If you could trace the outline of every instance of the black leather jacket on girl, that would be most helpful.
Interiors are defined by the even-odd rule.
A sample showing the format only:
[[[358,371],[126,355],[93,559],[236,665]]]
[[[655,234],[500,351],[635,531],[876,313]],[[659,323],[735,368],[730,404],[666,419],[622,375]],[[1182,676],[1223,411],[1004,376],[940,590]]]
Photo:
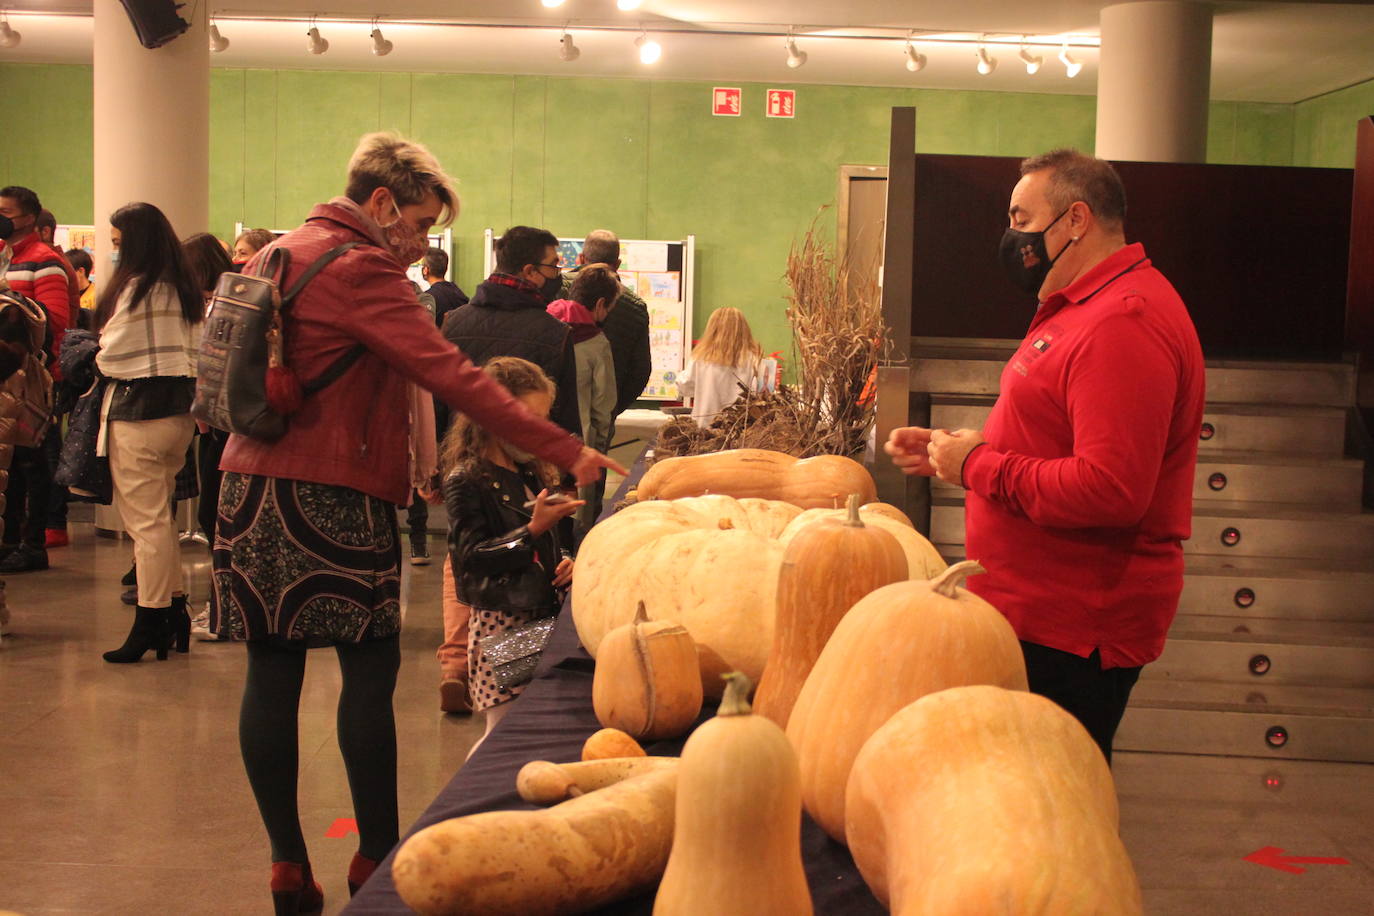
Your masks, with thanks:
[[[573,534],[571,518],[566,518],[543,535],[533,537],[528,528],[532,512],[523,505],[544,486],[531,466],[523,465],[514,472],[484,461],[481,472],[449,475],[442,486],[449,523],[449,544],[458,598],[474,608],[533,614],[540,617],[557,613],[564,590],[553,588],[552,577],[559,560],[572,554]]]

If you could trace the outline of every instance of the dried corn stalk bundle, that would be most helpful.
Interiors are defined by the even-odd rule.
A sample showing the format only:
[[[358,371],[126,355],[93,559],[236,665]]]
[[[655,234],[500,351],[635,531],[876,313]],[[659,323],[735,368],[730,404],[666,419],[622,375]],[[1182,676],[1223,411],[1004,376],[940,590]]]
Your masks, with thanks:
[[[858,455],[863,449],[875,406],[869,385],[875,369],[888,346],[875,270],[836,256],[829,244],[817,238],[814,222],[800,242],[794,245],[787,262],[790,307],[786,310],[793,334],[793,357],[801,378],[797,386],[780,386],[775,393],[754,394],[741,387],[741,397],[719,413],[705,430],[684,416],[661,428],[654,453],[657,458],[696,454],[734,448],[765,448],[803,457],[824,454]]]

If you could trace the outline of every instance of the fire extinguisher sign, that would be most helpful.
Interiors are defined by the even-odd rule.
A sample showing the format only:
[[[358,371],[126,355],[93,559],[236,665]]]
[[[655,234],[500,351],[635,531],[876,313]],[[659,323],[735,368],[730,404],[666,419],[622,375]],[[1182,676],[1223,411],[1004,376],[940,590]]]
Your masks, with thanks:
[[[716,116],[737,117],[741,116],[742,102],[742,88],[714,87],[712,95],[712,113]]]
[[[766,95],[766,115],[770,118],[782,118],[791,119],[796,117],[796,90],[768,89]]]

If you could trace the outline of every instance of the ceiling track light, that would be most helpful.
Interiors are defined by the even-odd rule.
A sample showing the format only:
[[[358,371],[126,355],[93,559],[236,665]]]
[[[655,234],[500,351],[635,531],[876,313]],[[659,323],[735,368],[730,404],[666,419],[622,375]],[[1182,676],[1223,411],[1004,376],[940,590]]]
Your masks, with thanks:
[[[1043,64],[1043,57],[1038,55],[1034,55],[1027,49],[1025,41],[1025,36],[1023,36],[1020,50],[1018,55],[1025,65],[1026,71],[1028,75],[1035,75],[1041,68]]]
[[[386,39],[379,27],[379,16],[373,19],[373,27],[370,35],[372,43],[371,53],[378,57],[383,57],[389,54],[394,48],[394,43]]]
[[[7,15],[0,18],[0,48],[7,49],[15,48],[21,43],[22,37],[21,33],[13,29],[8,20]]]
[[[220,53],[226,50],[230,46],[230,41],[221,34],[216,23],[212,22],[208,31],[209,49],[212,53]]]
[[[1065,65],[1067,78],[1074,78],[1082,71],[1083,63],[1072,58],[1069,53],[1069,47],[1067,42],[1065,42],[1058,56],[1059,61]]]
[[[991,56],[984,45],[980,42],[977,50],[976,55],[978,61],[977,68],[978,73],[985,76],[989,75],[997,68],[997,59]]]
[[[580,49],[573,43],[573,38],[565,29],[561,35],[559,55],[560,59],[565,62],[572,62],[577,60],[580,55]]]
[[[786,62],[788,67],[792,69],[796,69],[802,66],[807,62],[808,56],[807,52],[798,49],[795,38],[789,35],[785,43],[787,54]]]
[[[561,6],[565,0],[542,0],[542,5],[547,8],[555,8]]]
[[[905,45],[906,69],[913,73],[921,71],[927,65],[927,56],[919,52],[914,42],[913,37],[909,35]]]
[[[642,0],[617,0],[617,8],[622,11],[632,11],[638,9],[642,4]]]
[[[322,37],[318,28],[315,24],[315,17],[311,16],[311,26],[307,33],[307,48],[308,52],[314,55],[321,55],[328,51],[330,42]]]
[[[639,52],[639,57],[642,64],[650,65],[659,61],[662,55],[662,47],[658,42],[652,39],[645,33],[641,33],[634,43]]]

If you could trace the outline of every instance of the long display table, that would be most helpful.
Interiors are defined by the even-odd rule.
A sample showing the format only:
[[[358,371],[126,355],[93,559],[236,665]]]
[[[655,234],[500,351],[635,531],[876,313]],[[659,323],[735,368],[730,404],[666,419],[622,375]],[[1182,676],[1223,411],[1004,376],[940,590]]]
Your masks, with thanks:
[[[501,722],[404,836],[446,819],[487,811],[537,808],[521,800],[515,792],[515,777],[520,768],[530,760],[577,761],[585,738],[601,727],[595,716],[591,697],[594,662],[579,645],[569,603],[565,603],[541,662],[540,672]],[[816,913],[861,916],[885,914],[859,875],[846,848],[831,839],[803,813],[802,826],[802,854]],[[390,876],[390,855],[344,911],[349,916],[411,913],[396,892]],[[653,892],[594,911],[607,916],[651,916]],[[649,743],[645,748],[650,755],[678,756],[686,738]],[[642,458],[608,505],[607,512],[637,480],[644,470]],[[715,702],[709,701],[701,719],[714,715]]]

